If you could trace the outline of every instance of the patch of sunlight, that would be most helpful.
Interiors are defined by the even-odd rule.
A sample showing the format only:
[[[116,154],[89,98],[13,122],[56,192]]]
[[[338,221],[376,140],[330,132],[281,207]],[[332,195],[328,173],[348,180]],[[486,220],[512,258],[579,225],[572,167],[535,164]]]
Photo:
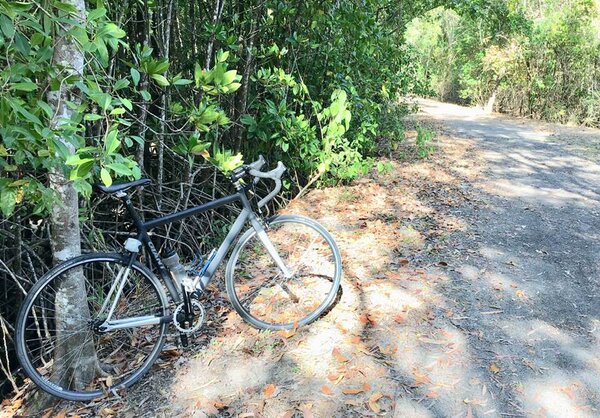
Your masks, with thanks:
[[[568,375],[558,372],[556,372],[551,375],[544,378],[536,378],[526,381],[523,386],[524,390],[522,401],[526,411],[530,414],[539,414],[543,416],[562,417],[591,417],[596,416],[588,402],[585,395],[585,388],[579,380],[572,379]]]
[[[402,418],[406,417],[417,418],[433,418],[435,415],[430,411],[426,407],[420,403],[406,398],[397,398],[394,413],[394,418]]]
[[[544,321],[537,319],[533,319],[531,320],[523,320],[516,322],[513,320],[502,321],[502,329],[512,338],[518,339],[522,341],[533,342],[537,342],[547,340],[553,341],[563,345],[569,345],[573,343],[573,338],[558,328]]]
[[[423,304],[422,300],[412,295],[408,294],[406,290],[399,288],[393,284],[388,282],[384,282],[376,286],[373,286],[365,293],[366,301],[370,307],[370,311],[386,311],[392,313],[396,313],[407,308],[416,309],[421,308]]]
[[[484,185],[486,191],[505,197],[527,199],[538,202],[556,206],[562,206],[567,203],[570,205],[577,204],[588,206],[585,204],[590,202],[590,199],[580,194],[570,192],[561,188],[541,188],[517,182],[513,180],[507,180],[499,179]]]
[[[176,401],[183,403],[202,398],[217,400],[222,400],[235,397],[250,387],[260,387],[267,383],[270,373],[270,363],[268,358],[254,357],[250,360],[249,356],[238,353],[222,356],[216,354],[205,358],[191,359],[187,368],[179,372],[175,380],[176,384],[173,391]]]

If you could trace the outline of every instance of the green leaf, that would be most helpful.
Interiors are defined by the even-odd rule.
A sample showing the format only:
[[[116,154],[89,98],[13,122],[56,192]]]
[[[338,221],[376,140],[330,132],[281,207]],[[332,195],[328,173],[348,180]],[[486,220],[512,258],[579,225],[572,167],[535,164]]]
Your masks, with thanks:
[[[108,51],[104,42],[102,38],[97,38],[94,42],[95,47],[96,45],[96,50],[98,54],[98,58],[100,62],[103,66],[107,66],[108,64]]]
[[[149,92],[146,90],[141,90],[140,93],[145,101],[149,101],[151,100],[151,96]]]
[[[16,203],[16,189],[4,187],[0,191],[0,209],[5,217],[9,217],[13,213]]]
[[[224,73],[222,80],[222,84],[227,85],[232,83],[235,79],[237,74],[237,70],[231,70]]]
[[[88,21],[92,21],[104,16],[106,13],[106,9],[103,7],[102,7],[95,9],[91,10],[88,14]]]
[[[109,155],[115,152],[119,147],[121,145],[119,139],[117,138],[118,132],[116,129],[114,129],[108,133],[105,138],[105,145],[106,153]]]
[[[125,98],[121,98],[120,101],[122,105],[130,111],[132,111],[133,108],[132,103],[129,99]]]
[[[84,120],[89,121],[94,121],[99,120],[103,118],[103,116],[97,114],[93,114],[87,113],[89,114],[84,115]]]
[[[241,83],[234,83],[236,82],[229,84],[227,87],[227,93],[232,93],[236,91],[241,87]]]
[[[35,83],[31,82],[19,82],[21,83],[16,83],[11,86],[11,89],[14,90],[24,91],[28,92],[33,91],[37,89],[37,85]]]
[[[116,107],[118,108],[114,108],[110,113],[110,115],[121,115],[125,113],[126,112],[124,108],[120,107]]]
[[[227,60],[229,56],[229,51],[225,51],[219,50],[217,54],[217,62],[221,63],[227,61]]]
[[[196,63],[195,65],[194,76],[196,87],[200,87],[202,80],[203,76],[203,72],[202,68],[199,63]]]
[[[164,87],[169,86],[169,83],[167,79],[163,75],[157,74],[151,74],[150,77],[160,86]]]
[[[5,16],[4,14],[0,14],[0,28],[1,30],[7,38],[11,38],[13,37],[15,32],[13,23],[12,22],[9,17]]]
[[[92,193],[92,188],[90,184],[85,180],[84,180],[80,178],[76,179],[73,183],[73,188],[80,194],[86,197],[90,197]]]
[[[120,163],[112,163],[105,166],[108,168],[112,170],[116,173],[121,175],[128,176],[132,175],[132,170],[124,164]]]
[[[128,80],[124,78],[117,81],[114,85],[114,90],[118,90],[126,87],[130,84],[129,80]]]
[[[132,68],[131,67],[130,72],[134,85],[137,86],[138,86],[140,79],[140,74],[138,70],[134,68]]]
[[[28,56],[31,51],[31,49],[29,41],[25,36],[18,32],[16,32],[15,35],[15,48],[25,56]]]
[[[106,23],[98,32],[97,35],[100,37],[110,37],[119,39],[124,37],[126,36],[126,32],[120,28],[115,24],[111,22],[108,22],[110,23]]]
[[[68,13],[76,13],[77,11],[76,7],[74,5],[57,1],[55,2],[54,2],[53,6],[58,9],[64,11]]]
[[[108,171],[104,168],[102,168],[100,173],[101,179],[104,184],[104,185],[108,187],[112,185],[112,179]]]
[[[187,85],[193,83],[193,81],[188,79],[179,79],[175,81],[174,80],[173,85]]]

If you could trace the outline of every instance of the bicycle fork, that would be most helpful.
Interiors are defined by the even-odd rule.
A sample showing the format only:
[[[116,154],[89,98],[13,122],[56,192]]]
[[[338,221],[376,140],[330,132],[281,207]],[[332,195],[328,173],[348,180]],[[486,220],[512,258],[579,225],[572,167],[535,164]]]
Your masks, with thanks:
[[[261,223],[254,217],[251,218],[251,223],[253,227],[256,231],[259,239],[262,243],[266,249],[269,254],[275,262],[281,271],[284,277],[288,279],[292,277],[292,274],[287,267],[279,255],[273,244],[266,233],[265,229]]]

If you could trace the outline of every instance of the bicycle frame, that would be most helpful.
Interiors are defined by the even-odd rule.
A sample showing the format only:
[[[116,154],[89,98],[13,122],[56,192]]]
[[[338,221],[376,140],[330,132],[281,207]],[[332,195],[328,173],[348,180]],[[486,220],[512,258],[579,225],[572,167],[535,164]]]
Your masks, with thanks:
[[[258,237],[280,269],[285,277],[291,277],[291,273],[285,265],[268,237],[262,224],[252,208],[246,194],[246,189],[236,184],[237,193],[190,208],[146,221],[142,221],[134,207],[129,196],[124,193],[120,196],[134,222],[137,233],[136,239],[142,243],[148,251],[174,302],[179,304],[182,300],[179,291],[175,286],[168,269],[163,263],[148,233],[151,229],[179,221],[192,216],[236,202],[242,202],[243,209],[234,222],[229,231],[203,275],[195,279],[194,285],[204,291],[210,281],[236,239],[242,231],[247,221],[250,221],[251,226],[255,229]],[[111,320],[112,314],[120,295],[132,264],[137,256],[137,252],[132,252],[129,265],[124,271],[120,271],[109,292],[105,305],[107,305],[116,289],[116,293],[108,316],[101,328],[106,331],[170,322],[172,318],[168,315],[163,317],[149,316]],[[103,306],[102,313],[107,306]]]

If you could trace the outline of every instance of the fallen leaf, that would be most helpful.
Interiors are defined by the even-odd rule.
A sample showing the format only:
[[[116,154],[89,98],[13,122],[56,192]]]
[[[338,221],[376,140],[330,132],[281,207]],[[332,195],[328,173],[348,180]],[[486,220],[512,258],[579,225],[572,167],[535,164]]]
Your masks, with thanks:
[[[275,392],[277,388],[278,387],[274,384],[268,384],[264,387],[263,392],[264,396],[267,398],[271,397]]]
[[[492,373],[497,374],[499,373],[501,369],[500,368],[496,363],[492,363],[489,368],[489,369]]]
[[[418,372],[415,368],[413,371],[413,375],[415,380],[415,384],[417,385],[421,385],[430,383],[430,379],[426,374]]]
[[[401,323],[405,321],[405,316],[400,314],[397,314],[393,316],[394,321],[398,323]]]
[[[342,355],[339,349],[339,348],[335,347],[332,351],[332,354],[337,361],[341,363],[347,362],[350,361],[346,357]]]
[[[333,394],[331,389],[326,385],[323,385],[321,388],[321,392],[326,395],[331,396]]]
[[[371,390],[371,387],[369,383],[365,383],[364,385],[363,383],[363,387],[364,391],[368,391]]]
[[[349,395],[353,395],[364,392],[364,388],[347,388],[342,390],[343,393]]]
[[[66,416],[66,412],[65,410],[61,410],[58,414],[56,414],[54,418],[65,418]]]
[[[399,264],[404,265],[405,265],[409,264],[409,260],[405,258],[403,258],[398,260]]]
[[[113,379],[111,375],[110,375],[106,378],[106,382],[105,380],[107,386],[109,387],[113,386]]]
[[[328,380],[333,382],[337,380],[339,378],[341,374],[340,373],[336,373],[332,372],[327,375]]]
[[[525,292],[522,290],[517,290],[516,292],[516,296],[519,298],[525,298]]]
[[[369,397],[368,404],[370,408],[373,412],[377,414],[381,411],[381,409],[377,402],[382,396],[383,395],[379,393],[375,393]]]

